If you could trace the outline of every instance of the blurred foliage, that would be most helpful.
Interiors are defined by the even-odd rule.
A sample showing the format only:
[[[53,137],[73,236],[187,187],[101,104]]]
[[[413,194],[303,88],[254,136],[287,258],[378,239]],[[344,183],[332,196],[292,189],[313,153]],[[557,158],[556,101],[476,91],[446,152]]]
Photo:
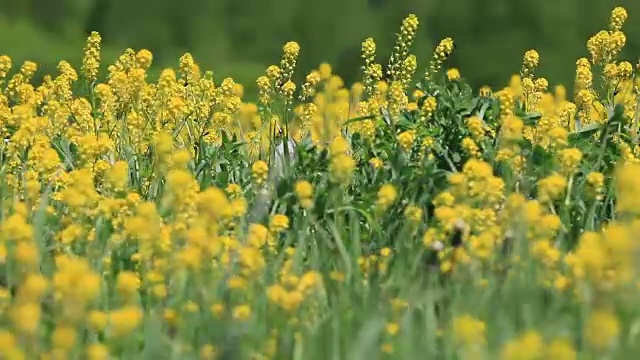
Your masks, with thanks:
[[[145,48],[153,51],[157,67],[174,65],[181,54],[188,51],[207,68],[212,68],[218,75],[238,77],[239,81],[250,84],[265,66],[278,60],[281,50],[278,45],[291,40],[298,41],[302,47],[299,76],[323,61],[333,64],[337,72],[349,82],[359,79],[360,45],[365,37],[373,35],[383,57],[390,51],[400,22],[407,13],[413,12],[422,20],[415,50],[425,65],[433,45],[446,36],[452,36],[458,45],[449,65],[461,68],[462,75],[474,73],[466,80],[471,84],[497,86],[505,82],[505,71],[517,72],[522,53],[533,47],[542,55],[540,73],[570,86],[574,78],[575,59],[587,54],[583,39],[606,26],[608,19],[602,17],[615,5],[625,6],[631,14],[640,12],[640,3],[629,0],[620,0],[618,4],[600,0],[354,0],[301,1],[289,0],[185,0],[181,1],[157,0],[0,0],[0,53],[7,53],[17,60],[29,58],[45,65],[54,65],[60,58],[79,59],[78,46],[90,31],[97,30],[102,34],[107,52],[104,58],[112,58],[126,47]],[[623,58],[639,51],[640,22],[631,20],[626,27],[627,45]]]

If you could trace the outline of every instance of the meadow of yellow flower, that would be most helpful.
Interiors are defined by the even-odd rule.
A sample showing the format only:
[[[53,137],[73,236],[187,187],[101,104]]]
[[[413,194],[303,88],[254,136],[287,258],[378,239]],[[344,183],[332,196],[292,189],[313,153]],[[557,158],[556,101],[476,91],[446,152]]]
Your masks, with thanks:
[[[638,261],[640,226],[640,153],[637,67],[617,56],[625,44],[626,11],[619,6],[611,11],[608,27],[587,40],[588,57],[577,59],[572,94],[537,74],[540,56],[534,49],[524,53],[521,71],[502,89],[470,89],[459,69],[442,70],[455,45],[452,38],[443,39],[423,66],[411,49],[420,21],[411,14],[403,21],[389,63],[380,63],[371,37],[362,42],[362,81],[348,87],[327,63],[310,72],[299,85],[293,80],[300,48],[294,41],[284,45],[282,59],[256,80],[259,92],[256,103],[243,100],[243,86],[200,69],[190,53],[180,57],[178,69],[164,69],[156,82],[146,76],[154,58],[150,51],[127,49],[101,79],[100,34],[89,35],[80,69],[64,61],[38,84],[32,82],[38,64],[27,61],[13,72],[11,57],[0,56],[0,123],[4,140],[0,148],[0,358],[5,359],[396,359],[628,359],[640,354]]]

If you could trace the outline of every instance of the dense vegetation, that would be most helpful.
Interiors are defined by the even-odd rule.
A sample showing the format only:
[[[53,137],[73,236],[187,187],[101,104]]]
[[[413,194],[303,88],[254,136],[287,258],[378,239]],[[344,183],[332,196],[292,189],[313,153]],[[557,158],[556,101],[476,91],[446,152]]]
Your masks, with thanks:
[[[8,56],[0,56],[0,122],[5,140],[0,147],[0,353],[6,359],[107,359],[111,358],[300,359],[430,358],[435,359],[628,359],[640,353],[637,266],[640,205],[640,164],[637,67],[619,58],[625,44],[626,9],[618,7],[611,11],[608,26],[587,40],[588,57],[576,59],[571,93],[539,76],[540,56],[536,50],[525,51],[518,74],[497,92],[485,86],[474,91],[447,61],[457,50],[453,39],[445,36],[426,60],[412,51],[420,23],[416,14],[404,18],[389,57],[382,63],[374,38],[363,39],[359,56],[360,81],[349,85],[326,63],[296,78],[298,58],[305,48],[287,41],[277,62],[256,79],[257,102],[243,101],[244,87],[231,78],[220,78],[201,68],[189,52],[180,57],[178,69],[164,68],[155,82],[147,76],[155,58],[149,49],[127,49],[112,65],[102,67],[101,34],[89,35],[80,67],[60,60],[55,74],[33,81],[39,65],[28,60],[18,65]]]

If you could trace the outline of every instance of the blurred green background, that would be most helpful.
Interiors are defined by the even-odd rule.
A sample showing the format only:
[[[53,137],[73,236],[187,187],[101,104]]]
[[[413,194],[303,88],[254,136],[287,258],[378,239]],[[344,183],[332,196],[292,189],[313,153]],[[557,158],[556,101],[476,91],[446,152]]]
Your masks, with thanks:
[[[28,59],[40,63],[44,72],[53,71],[57,62],[63,58],[79,65],[85,38],[92,29],[102,33],[105,61],[111,61],[127,47],[150,49],[154,54],[155,69],[176,65],[180,55],[188,50],[205,69],[213,69],[217,77],[231,76],[251,88],[255,79],[267,65],[278,61],[283,43],[294,39],[301,44],[300,75],[326,60],[348,83],[358,79],[360,66],[359,52],[361,41],[370,35],[375,38],[379,48],[379,61],[385,62],[403,17],[412,12],[419,16],[421,23],[415,50],[423,66],[427,63],[434,45],[443,37],[453,36],[457,47],[447,66],[459,68],[466,79],[474,86],[487,85],[496,87],[505,85],[510,75],[518,71],[522,54],[532,47],[541,53],[540,75],[547,77],[552,84],[563,83],[570,86],[574,76],[576,58],[586,55],[585,43],[589,36],[607,26],[609,13],[614,6],[627,7],[630,18],[625,27],[627,45],[623,56],[636,64],[640,37],[640,2],[628,0],[614,1],[605,0],[248,0],[0,0],[0,53],[10,55],[16,63]]]

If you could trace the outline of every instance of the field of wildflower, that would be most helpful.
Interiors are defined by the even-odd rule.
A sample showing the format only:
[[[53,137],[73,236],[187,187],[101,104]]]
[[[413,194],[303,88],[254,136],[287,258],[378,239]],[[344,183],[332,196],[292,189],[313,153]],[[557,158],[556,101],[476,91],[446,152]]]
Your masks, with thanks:
[[[0,148],[0,359],[507,359],[631,359],[640,354],[640,284],[638,272],[640,221],[640,145],[637,67],[616,57],[625,44],[626,11],[618,6],[586,44],[585,58],[578,59],[571,92],[536,73],[541,56],[533,49],[524,53],[521,70],[500,90],[469,88],[458,69],[447,69],[446,60],[454,50],[454,39],[444,38],[429,57],[411,53],[419,19],[411,14],[402,22],[392,56],[384,62],[377,58],[374,38],[362,41],[362,82],[347,85],[324,63],[297,84],[293,80],[300,48],[294,41],[284,45],[281,59],[256,80],[260,92],[254,102],[243,100],[243,86],[200,69],[190,53],[179,58],[179,68],[163,70],[157,82],[146,75],[154,57],[150,51],[127,49],[112,66],[101,65],[99,33],[89,35],[81,67],[61,60],[56,73],[35,84],[36,63],[29,62],[13,67],[10,56],[0,56],[0,123],[4,139]],[[106,67],[106,78],[97,76]]]

